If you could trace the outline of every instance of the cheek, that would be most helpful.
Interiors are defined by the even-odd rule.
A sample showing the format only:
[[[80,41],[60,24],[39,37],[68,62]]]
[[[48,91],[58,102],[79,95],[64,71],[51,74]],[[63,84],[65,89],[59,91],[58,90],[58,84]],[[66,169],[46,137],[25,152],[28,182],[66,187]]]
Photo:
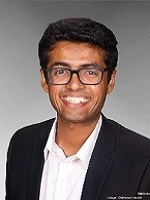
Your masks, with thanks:
[[[97,104],[97,106],[100,104],[104,105],[102,104],[104,103],[107,93],[107,87],[102,85],[101,86],[99,85],[95,86],[94,85],[95,89],[93,91],[93,99],[95,104]]]
[[[59,90],[60,92],[59,86],[55,86],[51,85],[49,87],[49,98],[53,106],[57,105],[59,101]]]
[[[94,96],[98,98],[99,97],[100,98],[106,94],[107,92],[107,87],[105,85],[101,84],[100,85],[96,85],[94,86],[93,84],[91,91],[93,93],[93,97]]]

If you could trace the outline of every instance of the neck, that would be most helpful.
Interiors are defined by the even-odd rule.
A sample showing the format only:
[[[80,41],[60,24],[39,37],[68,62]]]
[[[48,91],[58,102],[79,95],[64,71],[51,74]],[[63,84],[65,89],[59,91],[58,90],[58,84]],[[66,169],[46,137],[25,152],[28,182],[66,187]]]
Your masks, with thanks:
[[[64,152],[67,157],[75,154],[81,147],[92,132],[94,129],[97,123],[98,119],[95,120],[90,123],[75,123],[64,120],[63,120],[58,117],[57,126],[56,138],[56,142],[58,145]]]

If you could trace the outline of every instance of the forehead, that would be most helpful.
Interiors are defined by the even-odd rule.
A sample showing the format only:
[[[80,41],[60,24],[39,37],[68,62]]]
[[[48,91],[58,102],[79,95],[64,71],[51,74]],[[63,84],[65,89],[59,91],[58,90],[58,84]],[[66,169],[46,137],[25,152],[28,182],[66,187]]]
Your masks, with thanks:
[[[57,42],[54,47],[49,53],[50,63],[52,63],[56,61],[76,62],[77,60],[79,62],[83,61],[83,63],[86,62],[103,62],[104,60],[105,53],[104,50],[99,47],[91,45],[88,43],[76,42],[64,41],[60,41],[62,42]]]

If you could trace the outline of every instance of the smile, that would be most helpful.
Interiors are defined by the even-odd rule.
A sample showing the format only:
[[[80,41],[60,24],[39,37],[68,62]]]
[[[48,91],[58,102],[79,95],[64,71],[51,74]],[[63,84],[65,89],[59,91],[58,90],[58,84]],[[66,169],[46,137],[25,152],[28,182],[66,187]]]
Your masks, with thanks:
[[[84,103],[88,102],[89,99],[82,97],[73,97],[67,96],[69,97],[64,97],[63,99],[68,102],[72,104],[77,104]]]

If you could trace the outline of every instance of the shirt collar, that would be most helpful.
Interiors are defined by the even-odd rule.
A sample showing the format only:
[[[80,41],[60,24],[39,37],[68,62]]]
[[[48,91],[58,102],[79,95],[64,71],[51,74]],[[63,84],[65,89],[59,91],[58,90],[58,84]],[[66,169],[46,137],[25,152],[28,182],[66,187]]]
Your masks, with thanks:
[[[102,122],[102,118],[101,115],[94,129],[90,135],[82,146],[76,154],[76,158],[77,157],[84,163],[85,167],[88,167],[91,157],[96,141],[99,133]]]
[[[44,154],[45,162],[48,158],[49,152],[53,150],[54,153],[56,153],[57,149],[56,150],[56,145],[54,145],[55,143],[55,138],[56,128],[57,122],[57,118],[56,118],[53,123],[49,136],[45,147],[44,150]]]
[[[94,129],[88,138],[79,150],[74,156],[82,161],[85,167],[87,168],[93,151],[95,145],[100,129],[100,128],[102,124],[102,117],[101,115]],[[47,160],[50,152],[54,154],[56,154],[58,149],[57,150],[57,146],[55,142],[56,127],[57,123],[57,117],[54,122],[48,138],[46,145],[44,149],[44,155],[45,161]]]

